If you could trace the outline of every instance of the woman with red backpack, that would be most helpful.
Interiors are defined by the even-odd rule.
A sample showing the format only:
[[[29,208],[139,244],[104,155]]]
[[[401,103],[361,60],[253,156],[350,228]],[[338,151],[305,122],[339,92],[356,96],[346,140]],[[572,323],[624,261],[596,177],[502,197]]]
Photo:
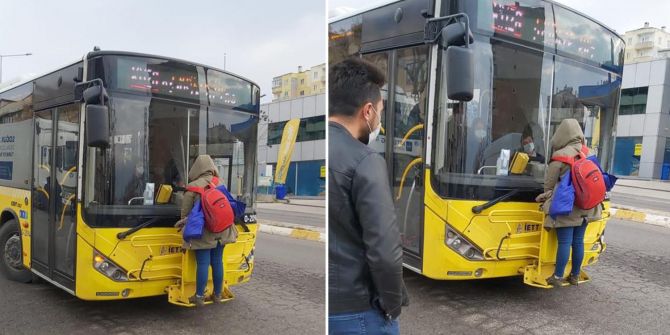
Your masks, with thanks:
[[[196,294],[189,300],[197,306],[204,306],[205,297],[205,290],[207,282],[209,268],[211,265],[214,290],[211,299],[214,303],[222,302],[223,282],[224,277],[223,266],[223,253],[224,245],[235,242],[238,234],[234,225],[229,226],[220,232],[214,233],[205,225],[200,239],[190,239],[184,242],[183,249],[195,250],[197,267],[196,280]],[[203,189],[218,179],[218,173],[212,158],[208,155],[199,155],[188,173],[188,190],[192,187]],[[179,228],[186,223],[187,217],[193,208],[195,203],[200,201],[200,194],[190,191],[185,191],[182,202],[181,211],[181,220],[176,224]]]
[[[545,174],[544,192],[535,199],[539,202],[543,202],[542,208],[546,215],[544,224],[545,228],[555,228],[558,239],[558,247],[554,274],[547,279],[547,283],[554,287],[560,286],[564,281],[565,268],[569,259],[571,246],[572,248],[572,268],[566,281],[577,286],[584,254],[584,235],[588,223],[601,218],[601,208],[599,204],[589,209],[585,209],[577,205],[579,201],[570,202],[573,208],[564,215],[549,215],[554,198],[565,197],[559,190],[559,180],[570,178],[566,182],[575,181],[573,174],[579,168],[575,159],[584,158],[590,154],[585,144],[585,138],[579,123],[576,119],[564,119],[556,130],[551,140],[553,153]],[[582,195],[575,192],[574,196]],[[571,164],[575,171],[571,171]],[[604,188],[602,196],[604,199]]]

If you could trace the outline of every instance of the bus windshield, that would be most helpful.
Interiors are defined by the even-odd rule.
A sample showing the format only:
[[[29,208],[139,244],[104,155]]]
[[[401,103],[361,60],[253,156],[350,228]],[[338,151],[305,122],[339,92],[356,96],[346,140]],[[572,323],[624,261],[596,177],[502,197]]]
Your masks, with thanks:
[[[583,57],[562,56],[561,49],[546,48],[541,44],[535,45],[510,41],[505,29],[501,29],[501,34],[476,32],[473,46],[475,57],[475,87],[473,101],[462,103],[447,99],[445,61],[441,55],[438,61],[437,99],[435,111],[432,159],[435,189],[442,197],[475,200],[491,200],[517,188],[521,191],[511,200],[532,201],[544,188],[544,173],[551,156],[550,140],[556,127],[564,118],[576,118],[582,126],[588,145],[598,157],[603,168],[607,169],[612,158],[613,142],[611,135],[615,125],[621,79],[620,67],[614,66],[619,60],[599,66]],[[512,171],[508,168],[518,153],[526,153],[530,160],[523,171]],[[488,12],[478,18],[497,15],[487,6]],[[620,39],[612,34],[611,40]],[[593,22],[582,17],[583,22]]]
[[[257,114],[246,112],[253,93],[251,84],[236,78],[236,89],[243,88],[244,94],[234,94],[206,89],[207,85],[194,85],[190,87],[199,94],[182,92],[176,95],[168,89],[154,90],[143,90],[127,82],[123,88],[118,89],[119,81],[110,80],[110,121],[111,135],[110,148],[105,150],[88,148],[85,158],[84,189],[85,208],[87,224],[94,227],[131,227],[151,217],[162,218],[152,226],[171,226],[178,220],[182,192],[174,192],[168,203],[145,202],[145,194],[156,194],[160,185],[183,187],[188,183],[188,170],[198,155],[207,154],[213,157],[221,183],[227,186],[231,194],[247,204],[247,208],[252,208],[256,157]],[[199,82],[207,71],[194,66],[195,77],[188,79],[184,73],[174,75],[177,80]],[[222,73],[217,73],[215,80],[223,82]],[[107,74],[108,79],[119,74]]]

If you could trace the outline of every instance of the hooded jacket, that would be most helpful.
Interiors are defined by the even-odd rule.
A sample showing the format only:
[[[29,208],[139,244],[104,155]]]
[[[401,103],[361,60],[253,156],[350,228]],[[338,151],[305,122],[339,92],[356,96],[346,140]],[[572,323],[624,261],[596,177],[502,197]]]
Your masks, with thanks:
[[[546,200],[542,207],[545,214],[549,214],[549,209],[553,200],[553,191],[558,182],[560,177],[571,177],[565,173],[570,169],[569,165],[559,161],[553,160],[554,157],[563,156],[573,157],[578,155],[584,142],[584,136],[581,127],[576,119],[564,119],[556,130],[551,139],[551,145],[553,150],[552,159],[545,174],[544,193]],[[558,216],[555,221],[548,215],[545,216],[545,227],[555,228],[580,226],[585,218],[588,222],[600,219],[602,211],[600,205],[587,211],[574,206],[570,215]]]
[[[238,234],[235,225],[231,225],[230,227],[219,233],[212,233],[205,226],[202,238],[198,240],[194,239],[184,243],[183,248],[192,250],[205,249],[211,249],[216,247],[218,241],[223,245],[235,242]],[[208,186],[214,176],[218,177],[217,169],[213,161],[209,155],[199,155],[196,159],[188,174],[188,186],[203,187]],[[196,193],[185,190],[182,202],[181,211],[181,217],[186,218],[193,207],[195,201],[200,201],[200,196]]]

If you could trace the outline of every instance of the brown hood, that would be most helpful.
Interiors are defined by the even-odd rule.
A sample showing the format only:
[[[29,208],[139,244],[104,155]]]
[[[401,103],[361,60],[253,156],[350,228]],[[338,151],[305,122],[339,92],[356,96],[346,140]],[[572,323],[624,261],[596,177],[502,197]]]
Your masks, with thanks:
[[[564,119],[556,130],[554,134],[551,139],[552,150],[556,151],[562,149],[570,145],[576,146],[578,151],[584,141],[584,135],[582,130],[577,120],[575,119]]]
[[[197,179],[203,175],[207,175],[218,176],[217,170],[215,165],[212,159],[209,155],[199,155],[196,159],[188,174],[188,181],[191,182]]]

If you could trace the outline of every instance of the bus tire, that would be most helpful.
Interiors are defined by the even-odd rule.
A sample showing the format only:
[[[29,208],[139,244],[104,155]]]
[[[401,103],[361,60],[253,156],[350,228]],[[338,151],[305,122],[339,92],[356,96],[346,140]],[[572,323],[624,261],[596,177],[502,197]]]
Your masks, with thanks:
[[[4,274],[5,277],[11,280],[24,283],[28,283],[32,281],[32,273],[23,266],[23,252],[21,242],[21,237],[18,223],[14,218],[0,225],[0,273]]]

